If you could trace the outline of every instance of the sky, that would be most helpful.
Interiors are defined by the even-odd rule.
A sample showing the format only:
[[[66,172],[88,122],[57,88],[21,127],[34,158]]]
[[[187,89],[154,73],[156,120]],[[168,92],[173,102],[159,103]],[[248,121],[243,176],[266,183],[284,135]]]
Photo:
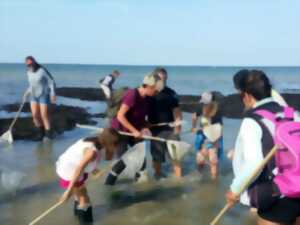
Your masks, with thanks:
[[[137,65],[190,65],[229,66],[259,65],[280,66],[300,66],[300,0],[190,0],[186,1],[178,0],[56,0],[0,0],[0,62],[22,62],[27,55],[33,55],[42,63],[116,64]]]

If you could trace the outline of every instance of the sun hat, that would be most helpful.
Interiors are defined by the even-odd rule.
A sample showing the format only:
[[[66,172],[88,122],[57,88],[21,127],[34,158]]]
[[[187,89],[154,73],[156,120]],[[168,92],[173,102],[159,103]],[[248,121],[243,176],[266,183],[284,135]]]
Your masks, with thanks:
[[[152,86],[156,86],[156,90],[159,91],[161,91],[163,88],[163,82],[160,78],[156,73],[152,72],[152,73],[146,75],[143,80],[143,84],[145,85]]]
[[[210,104],[213,100],[213,95],[212,93],[207,91],[208,92],[203,92],[201,96],[201,98],[199,102],[205,104]]]

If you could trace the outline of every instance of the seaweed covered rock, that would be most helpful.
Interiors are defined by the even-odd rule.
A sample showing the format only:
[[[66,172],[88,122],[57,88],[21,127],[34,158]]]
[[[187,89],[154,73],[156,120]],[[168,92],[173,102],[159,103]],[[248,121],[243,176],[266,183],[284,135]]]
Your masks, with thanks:
[[[73,129],[76,125],[76,123],[91,124],[96,124],[92,119],[92,115],[89,114],[84,108],[60,105],[58,106],[52,106],[50,110],[51,120],[52,127],[55,133],[60,134],[67,130]],[[18,119],[13,129],[13,136],[15,140],[22,139],[28,139],[32,140],[35,139],[38,133],[33,124],[32,117],[28,116],[29,117],[23,117]],[[4,133],[9,127],[12,121],[12,118],[8,119],[0,119],[0,134]],[[13,104],[9,105],[6,105],[1,108],[9,112],[14,112],[18,110],[19,104]],[[29,105],[28,103],[24,106],[23,112],[30,112]]]

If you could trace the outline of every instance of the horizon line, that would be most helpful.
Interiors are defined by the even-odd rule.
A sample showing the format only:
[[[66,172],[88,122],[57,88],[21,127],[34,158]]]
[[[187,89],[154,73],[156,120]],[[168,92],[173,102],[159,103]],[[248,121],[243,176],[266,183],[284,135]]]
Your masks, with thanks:
[[[223,64],[216,65],[194,64],[120,64],[116,64],[110,63],[104,64],[98,63],[100,64],[94,63],[67,63],[49,62],[44,62],[39,64],[54,65],[73,65],[92,66],[138,66],[136,67],[143,66],[150,66],[148,67],[155,66],[159,66],[174,67],[178,66],[179,67],[300,67],[300,65],[262,65],[250,65],[252,64],[244,65],[235,65]],[[22,62],[0,62],[0,64],[25,64]]]

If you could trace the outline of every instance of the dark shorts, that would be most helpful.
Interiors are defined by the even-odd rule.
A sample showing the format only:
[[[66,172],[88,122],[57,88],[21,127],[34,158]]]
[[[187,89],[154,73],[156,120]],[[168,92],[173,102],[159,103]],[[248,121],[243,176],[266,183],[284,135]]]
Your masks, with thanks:
[[[264,219],[275,223],[285,224],[287,225],[294,224],[298,216],[299,218],[300,216],[300,199],[283,198],[276,201],[277,202],[272,205],[272,207],[266,210],[262,211],[259,210],[258,213],[259,216]]]
[[[153,141],[151,141],[151,146],[150,144],[151,150],[152,159],[155,163],[156,162],[162,163],[166,161],[165,156],[168,151],[167,148],[167,144],[163,142]],[[156,131],[152,131],[152,135],[167,139],[175,140],[179,140],[179,136],[175,134],[173,129],[164,129],[166,130]]]
[[[116,153],[117,158],[120,158],[129,148],[142,141],[144,140],[140,139],[137,139],[133,137],[125,136],[121,136],[121,140],[120,142],[117,150]]]

